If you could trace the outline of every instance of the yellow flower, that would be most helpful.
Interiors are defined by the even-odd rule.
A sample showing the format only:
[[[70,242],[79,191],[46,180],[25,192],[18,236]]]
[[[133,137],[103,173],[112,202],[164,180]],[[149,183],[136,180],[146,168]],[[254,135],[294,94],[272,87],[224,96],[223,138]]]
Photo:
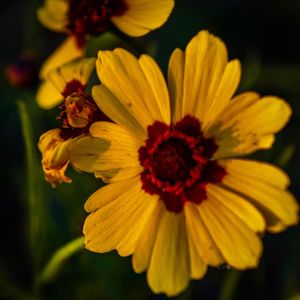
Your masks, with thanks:
[[[70,155],[72,163],[81,170],[95,173],[109,184],[95,192],[86,202],[85,209],[90,213],[84,224],[87,250],[102,253],[116,249],[121,256],[132,255],[133,268],[137,272],[147,271],[147,280],[154,293],[165,293],[172,297],[187,287],[190,279],[201,279],[209,266],[227,265],[240,270],[256,267],[262,253],[262,244],[259,236],[266,231],[277,233],[298,222],[298,205],[292,194],[287,191],[289,179],[283,171],[267,163],[247,159],[235,158],[262,149],[270,148],[274,140],[274,134],[284,127],[292,111],[285,101],[274,96],[260,97],[256,92],[246,92],[234,97],[240,78],[241,68],[238,60],[228,61],[226,46],[221,40],[203,30],[191,40],[185,51],[176,48],[170,59],[167,85],[159,68],[151,57],[144,55],[137,59],[125,50],[100,51],[97,63],[97,72],[102,84],[93,88],[93,97],[100,108],[113,122],[96,122],[90,128],[91,136],[83,138],[70,145]]]
[[[52,69],[60,66],[66,62],[79,57],[83,55],[87,37],[91,35],[97,35],[110,28],[113,23],[119,30],[130,36],[141,36],[146,34],[150,31],[156,29],[165,23],[171,12],[174,6],[174,0],[82,0],[45,0],[44,6],[38,10],[38,17],[40,21],[44,26],[53,31],[66,33],[69,37],[46,61],[42,67],[40,73],[41,79],[44,79],[48,72]]]
[[[49,109],[54,107],[61,103],[66,97],[66,95],[71,94],[75,91],[80,90],[84,91],[87,85],[89,79],[95,67],[95,58],[87,58],[85,59],[78,59],[65,64],[55,69],[48,73],[46,80],[42,83],[38,91],[36,96],[37,102],[39,106],[45,109]]]
[[[54,187],[57,183],[66,182],[71,182],[71,179],[64,174],[70,162],[68,149],[71,143],[77,139],[83,136],[89,135],[89,125],[95,121],[103,120],[104,116],[94,102],[91,96],[86,93],[85,90],[90,76],[95,66],[95,58],[83,59],[68,63],[57,69],[50,72],[48,78],[50,80],[45,82],[43,87],[38,94],[38,100],[42,107],[50,107],[64,101],[63,105],[60,107],[62,111],[59,117],[62,121],[61,127],[47,131],[40,138],[38,146],[42,154],[42,164],[46,180]]]

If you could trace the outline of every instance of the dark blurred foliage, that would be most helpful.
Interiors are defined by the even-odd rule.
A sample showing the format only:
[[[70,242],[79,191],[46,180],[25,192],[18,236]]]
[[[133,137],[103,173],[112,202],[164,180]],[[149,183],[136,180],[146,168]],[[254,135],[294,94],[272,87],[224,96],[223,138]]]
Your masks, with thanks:
[[[47,31],[36,20],[36,10],[43,2],[36,0],[12,0],[0,2],[0,52],[1,124],[0,129],[1,145],[0,149],[1,161],[1,199],[0,220],[1,224],[0,299],[108,299],[165,299],[164,295],[153,295],[147,285],[145,275],[137,275],[132,271],[130,258],[121,258],[115,253],[97,255],[84,250],[67,260],[57,277],[50,283],[43,286],[37,298],[32,297],[33,261],[26,232],[26,184],[27,180],[24,147],[16,102],[20,99],[26,102],[33,130],[35,145],[41,133],[58,125],[55,119],[58,110],[44,111],[37,107],[34,97],[38,81],[33,88],[14,88],[8,83],[5,70],[9,65],[17,62],[25,51],[35,51],[37,66],[56,48],[63,39],[62,35]],[[142,45],[148,45],[165,71],[169,55],[175,47],[183,48],[193,35],[202,29],[207,29],[219,36],[227,43],[230,58],[240,58],[243,66],[243,78],[240,90],[256,90],[263,94],[274,94],[285,98],[293,108],[294,114],[288,126],[278,137],[273,149],[256,155],[261,159],[282,164],[291,177],[293,193],[299,198],[300,166],[299,144],[300,140],[300,2],[293,0],[254,0],[250,1],[232,0],[176,0],[175,9],[165,26],[153,33],[136,41]],[[258,269],[246,271],[238,275],[232,299],[266,299],[279,300],[288,299],[300,291],[300,226],[291,228],[279,235],[267,234],[264,238],[264,253]],[[54,251],[69,241],[80,235],[85,215],[83,205],[86,199],[100,184],[90,174],[79,174],[69,171],[74,183],[61,185],[54,190],[42,179],[40,167],[36,172],[39,176],[42,187],[44,214],[41,230],[41,236],[37,243],[36,253],[40,253],[37,264],[39,268],[47,262]],[[219,299],[223,284],[232,273],[225,268],[210,270],[202,281],[193,281],[185,292],[176,299]]]

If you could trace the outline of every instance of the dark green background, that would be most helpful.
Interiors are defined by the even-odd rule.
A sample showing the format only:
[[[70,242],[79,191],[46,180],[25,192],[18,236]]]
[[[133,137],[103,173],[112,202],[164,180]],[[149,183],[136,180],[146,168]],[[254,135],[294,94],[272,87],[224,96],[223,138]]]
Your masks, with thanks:
[[[27,0],[11,0],[2,2],[0,6],[0,85],[1,89],[0,114],[1,199],[0,218],[1,225],[0,264],[0,299],[108,299],[165,299],[162,295],[154,295],[147,286],[145,274],[137,275],[132,271],[130,258],[121,258],[115,253],[97,255],[84,250],[67,260],[55,280],[41,288],[38,297],[32,294],[32,285],[34,273],[32,254],[39,270],[44,266],[53,252],[64,244],[80,235],[85,215],[83,205],[86,199],[100,184],[90,174],[79,174],[69,171],[74,183],[60,185],[54,190],[43,180],[39,164],[35,172],[38,176],[42,191],[40,199],[42,207],[37,213],[42,213],[42,222],[36,248],[30,253],[26,228],[27,194],[26,186],[28,178],[26,171],[25,153],[16,101],[20,99],[25,101],[33,128],[34,142],[36,144],[41,133],[58,125],[55,119],[58,110],[42,111],[35,103],[34,97],[37,81],[33,88],[22,89],[12,88],[5,79],[5,68],[11,63],[15,62],[24,50],[33,50],[37,54],[37,66],[63,41],[64,36],[46,30],[36,21],[35,11],[43,1]],[[153,52],[165,72],[170,53],[176,47],[183,48],[193,35],[202,29],[208,29],[226,42],[231,58],[239,58],[243,66],[243,78],[240,90],[255,90],[263,94],[274,94],[284,98],[292,105],[294,113],[289,124],[279,136],[272,150],[256,154],[261,159],[283,165],[290,175],[292,183],[291,188],[295,195],[299,196],[299,174],[300,87],[300,2],[295,0],[254,0],[250,1],[226,0],[177,0],[175,8],[168,22],[162,28],[147,36],[136,41],[149,52]],[[230,276],[237,281],[231,299],[261,299],[286,300],[300,292],[300,248],[299,227],[294,227],[279,235],[267,234],[264,238],[264,253],[258,269],[243,272],[234,278],[234,274],[225,268],[210,269],[204,279],[192,282],[187,290],[176,298],[181,299],[220,299],[225,280]]]

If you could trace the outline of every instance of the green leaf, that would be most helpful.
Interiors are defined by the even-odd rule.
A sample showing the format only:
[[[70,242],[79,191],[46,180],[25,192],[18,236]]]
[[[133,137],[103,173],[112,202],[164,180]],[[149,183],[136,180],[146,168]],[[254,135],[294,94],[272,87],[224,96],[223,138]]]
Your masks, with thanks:
[[[80,237],[73,240],[62,247],[55,252],[50,259],[43,270],[39,279],[41,284],[42,283],[46,283],[52,281],[56,276],[60,270],[64,262],[71,256],[77,252],[83,249],[84,249],[84,237]]]

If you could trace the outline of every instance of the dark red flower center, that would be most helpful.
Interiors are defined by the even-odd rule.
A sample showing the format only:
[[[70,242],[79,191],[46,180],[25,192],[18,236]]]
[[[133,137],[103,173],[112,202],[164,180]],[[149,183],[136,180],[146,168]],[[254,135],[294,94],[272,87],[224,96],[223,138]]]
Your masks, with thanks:
[[[170,126],[158,121],[148,127],[148,138],[145,143],[139,150],[139,160],[144,169],[141,175],[142,187],[148,194],[158,194],[168,210],[177,213],[182,211],[185,203],[189,201],[198,204],[207,198],[206,187],[208,183],[216,183],[221,182],[226,173],[225,169],[211,158],[218,148],[213,138],[205,138],[201,130],[200,122],[195,118],[188,115],[175,124]]]
[[[70,95],[76,92],[78,93],[83,92],[84,92],[87,86],[81,83],[79,80],[73,79],[67,83],[65,88],[63,92],[62,93],[63,97],[66,98]]]
[[[67,30],[70,34],[75,36],[77,43],[78,47],[82,48],[85,44],[87,35],[97,35],[102,32],[106,30],[110,24],[110,18],[114,16],[118,16],[123,14],[127,10],[127,6],[124,0],[69,0],[70,4],[68,14],[68,19]]]

